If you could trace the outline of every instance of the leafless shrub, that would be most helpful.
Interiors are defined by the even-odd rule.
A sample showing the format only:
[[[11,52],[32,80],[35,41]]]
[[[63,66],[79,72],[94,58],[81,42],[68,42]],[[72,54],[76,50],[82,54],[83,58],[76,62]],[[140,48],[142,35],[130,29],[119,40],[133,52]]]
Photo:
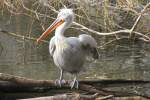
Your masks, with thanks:
[[[121,38],[119,34],[126,33],[128,34],[124,36],[128,36],[130,38],[131,33],[136,34],[139,38],[140,39],[146,42],[150,42],[149,34],[150,30],[148,26],[149,26],[149,23],[145,23],[149,21],[150,21],[149,16],[149,7],[150,3],[148,1],[138,0],[1,0],[0,5],[1,10],[5,10],[9,11],[11,15],[24,15],[31,18],[31,23],[30,27],[27,31],[29,38],[32,34],[32,22],[35,20],[39,22],[42,30],[46,30],[45,29],[49,23],[47,23],[47,20],[54,20],[60,8],[65,8],[63,7],[69,8],[73,8],[76,16],[76,19],[73,26],[72,25],[71,29],[76,30],[87,32],[92,34],[96,33],[94,34],[105,36],[110,36],[108,35],[114,36],[114,39],[117,40]],[[145,10],[142,12],[143,8]],[[140,18],[143,16],[144,16],[144,18]],[[104,44],[108,44],[106,43],[104,42]],[[145,8],[143,7],[148,6]],[[141,17],[139,18],[140,15]]]

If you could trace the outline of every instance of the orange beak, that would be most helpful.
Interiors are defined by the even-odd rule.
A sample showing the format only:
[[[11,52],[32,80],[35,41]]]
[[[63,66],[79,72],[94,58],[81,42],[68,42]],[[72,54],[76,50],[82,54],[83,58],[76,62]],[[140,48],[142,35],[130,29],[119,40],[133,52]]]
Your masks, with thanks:
[[[63,19],[57,18],[46,30],[37,40],[37,44],[38,43],[42,42],[40,41],[46,38],[51,32],[59,26],[64,23],[65,20]]]

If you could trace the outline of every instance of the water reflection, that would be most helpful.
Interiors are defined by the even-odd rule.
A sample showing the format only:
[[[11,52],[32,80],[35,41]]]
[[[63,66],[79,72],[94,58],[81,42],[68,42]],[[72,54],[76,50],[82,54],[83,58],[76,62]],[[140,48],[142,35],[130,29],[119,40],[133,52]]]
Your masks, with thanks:
[[[136,79],[149,80],[150,78],[150,66],[149,68],[150,62],[150,55],[148,45],[141,42],[136,42],[129,44],[129,41],[125,41],[121,40],[123,41],[118,41],[116,45],[115,43],[115,47],[111,45],[107,47],[104,49],[99,49],[100,55],[100,59],[92,63],[89,63],[85,64],[86,69],[87,70],[80,75],[79,74],[80,79],[90,80],[90,79],[94,80],[99,79],[129,79],[131,80]],[[7,64],[0,65],[0,72],[5,73],[7,73],[15,75],[23,76],[31,78],[40,79],[54,79],[58,78],[59,74],[59,70],[58,69],[54,64],[51,58],[47,60],[46,59],[50,57],[49,56],[48,52],[46,52],[47,55],[49,57],[46,57],[46,55],[42,55],[46,58],[41,59],[43,60],[43,62],[35,63],[19,64],[13,65],[15,64],[9,65],[5,65]],[[68,75],[64,76],[68,79],[69,79],[69,76]]]
[[[150,62],[150,54],[147,47],[147,44],[145,44],[145,45],[140,42],[129,45],[125,42],[121,44],[122,43],[117,43],[122,45],[121,46],[117,45],[116,44],[115,48],[109,47],[106,48],[108,49],[102,49],[104,50],[99,49],[99,51],[101,54],[101,55],[100,59],[92,63],[89,63],[85,64],[86,69],[87,70],[80,75],[79,74],[80,79],[90,80],[105,79],[127,79],[131,80],[136,79],[149,80],[150,78],[150,66],[149,68]],[[58,78],[59,74],[59,70],[58,69],[54,64],[52,60],[53,59],[50,59],[45,61],[33,64],[32,63],[28,64],[20,65],[22,64],[16,65],[0,65],[0,72],[5,73],[7,73],[15,75],[23,76],[36,79],[54,79]],[[68,79],[70,79],[68,75],[64,76]],[[45,57],[44,61],[46,59]]]
[[[128,79],[132,80],[133,79],[137,79],[150,80],[150,69],[149,64],[150,66],[150,60],[149,45],[144,43],[141,41],[136,41],[132,42],[129,40],[121,40],[117,41],[113,44],[109,45],[103,49],[99,49],[100,57],[100,59],[91,63],[92,62],[87,62],[85,65],[86,71],[79,75],[80,79],[90,80],[90,79],[94,80],[101,79]],[[54,64],[52,59],[49,55],[48,50],[48,44],[47,44],[43,46],[43,44],[34,50],[34,48],[30,41],[26,41],[26,48],[29,48],[25,51],[25,55],[17,56],[14,57],[9,55],[14,52],[16,53],[14,54],[18,54],[17,49],[10,45],[11,46],[5,48],[5,46],[4,45],[3,49],[10,48],[6,51],[11,53],[9,53],[4,54],[6,55],[0,56],[0,71],[1,73],[5,73],[22,76],[37,79],[54,79],[58,78],[59,74],[59,70],[58,69]],[[10,63],[6,56],[11,57],[12,57],[15,62],[15,63],[11,62]],[[70,79],[70,75],[65,75],[66,79]],[[19,57],[24,57],[22,58],[17,58]],[[20,62],[24,61],[24,63]]]

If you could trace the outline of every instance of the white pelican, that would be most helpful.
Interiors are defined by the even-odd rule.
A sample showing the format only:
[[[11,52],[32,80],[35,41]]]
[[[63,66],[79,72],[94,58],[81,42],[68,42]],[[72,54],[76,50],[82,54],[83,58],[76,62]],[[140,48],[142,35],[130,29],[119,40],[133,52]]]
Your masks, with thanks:
[[[51,56],[53,56],[53,59],[55,64],[60,70],[60,77],[58,81],[55,83],[58,83],[60,87],[63,82],[63,74],[64,72],[68,72],[74,75],[74,79],[71,83],[71,88],[75,87],[78,88],[77,74],[81,71],[82,68],[87,56],[91,56],[96,59],[98,59],[98,53],[96,48],[97,46],[97,44],[95,40],[92,36],[84,34],[80,35],[78,36],[80,37],[65,37],[64,35],[64,31],[68,28],[69,28],[72,23],[74,19],[74,14],[72,10],[73,9],[68,9],[64,8],[66,9],[61,9],[59,13],[58,14],[57,18],[46,30],[37,40],[37,44],[38,43],[43,39],[47,37],[49,33],[51,33],[54,29],[55,31],[55,36],[52,37],[49,44],[49,51]]]

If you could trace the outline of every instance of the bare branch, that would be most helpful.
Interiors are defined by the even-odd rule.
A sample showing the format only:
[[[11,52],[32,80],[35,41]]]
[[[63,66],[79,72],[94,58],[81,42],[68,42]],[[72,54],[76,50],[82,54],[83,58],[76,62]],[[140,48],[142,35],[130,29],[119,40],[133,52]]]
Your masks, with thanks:
[[[145,13],[145,11],[150,5],[150,1],[144,8],[139,15],[135,22],[130,30],[130,38],[133,31],[136,27],[141,18],[143,13]]]
[[[35,41],[38,39],[33,37],[28,37],[21,35],[10,32],[0,29],[0,32],[5,33],[12,36],[19,38],[24,39]],[[46,43],[50,43],[48,41],[44,40],[42,40],[42,42]]]
[[[130,30],[128,29],[122,30],[111,32],[104,33],[96,31],[93,30],[88,28],[83,25],[80,24],[76,22],[73,22],[73,24],[78,26],[82,27],[81,30],[85,30],[89,32],[94,33],[98,35],[106,36],[109,35],[121,34],[126,33],[130,34]],[[138,35],[144,37],[142,38],[146,38],[146,40],[150,41],[150,38],[147,36],[141,33],[133,31],[133,33],[137,34]]]
[[[67,93],[65,94],[61,94],[52,96],[42,97],[33,98],[23,99],[19,99],[22,100],[95,100],[98,96],[98,94],[96,93],[92,95],[84,95],[77,93]],[[105,98],[105,99],[108,98],[112,98],[113,97],[111,94],[110,96],[102,97],[98,97],[102,99],[98,99],[101,100],[105,100],[102,98]]]

